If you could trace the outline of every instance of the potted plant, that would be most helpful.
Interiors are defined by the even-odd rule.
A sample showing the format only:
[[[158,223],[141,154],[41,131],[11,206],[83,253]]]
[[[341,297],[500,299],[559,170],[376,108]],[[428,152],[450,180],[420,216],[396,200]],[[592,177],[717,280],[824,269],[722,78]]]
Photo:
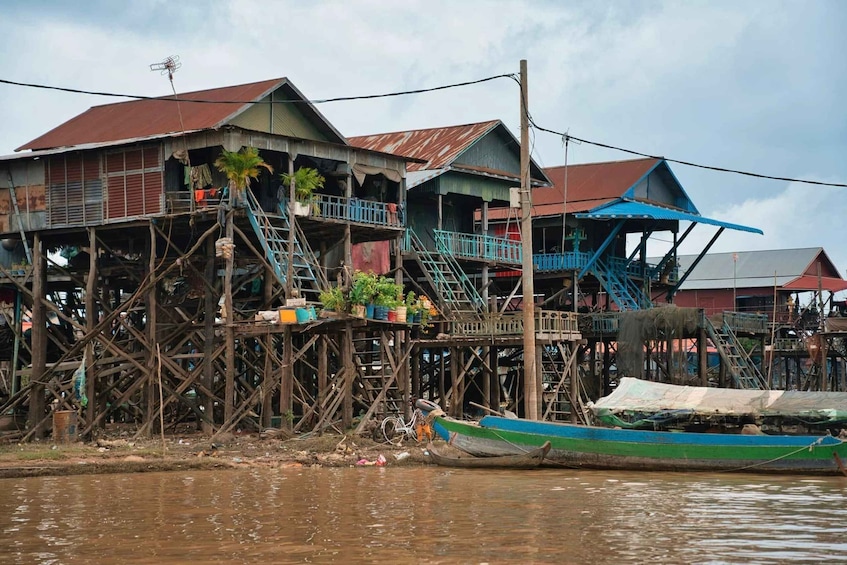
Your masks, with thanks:
[[[375,310],[375,319],[382,320],[387,320],[390,309],[395,308],[398,302],[397,298],[398,294],[402,292],[402,286],[395,283],[394,280],[384,276],[380,276],[376,283],[376,291],[374,296]]]
[[[346,304],[342,290],[338,287],[333,287],[329,289],[322,291],[318,297],[321,302],[324,310],[329,311],[341,312],[344,311]]]
[[[354,274],[350,291],[350,302],[354,309],[353,314],[355,316],[364,318],[368,312],[369,317],[373,317],[373,307],[372,303],[375,295],[378,281],[377,276],[371,272],[367,273],[357,270]],[[370,308],[367,307],[370,303]]]
[[[421,307],[420,300],[418,299],[413,291],[409,291],[406,297],[405,304],[407,312],[406,315],[406,320],[408,324],[419,323]]]
[[[244,195],[252,179],[258,179],[261,167],[273,173],[273,167],[265,162],[259,155],[258,149],[251,147],[244,147],[236,152],[224,150],[216,160],[214,164],[217,169],[225,174],[229,182],[230,201],[236,206],[240,206],[244,199]]]
[[[308,216],[312,210],[319,214],[319,209],[316,202],[314,202],[314,192],[324,187],[325,179],[316,169],[308,167],[301,167],[292,175],[285,173],[280,175],[283,183],[288,187],[294,180],[295,191],[294,214],[300,216]]]

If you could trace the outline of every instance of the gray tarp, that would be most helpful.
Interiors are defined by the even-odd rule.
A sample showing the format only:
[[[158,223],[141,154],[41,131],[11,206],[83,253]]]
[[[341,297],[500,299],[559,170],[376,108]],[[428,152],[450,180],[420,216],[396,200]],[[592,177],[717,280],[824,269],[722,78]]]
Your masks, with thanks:
[[[684,386],[656,383],[624,376],[613,393],[598,400],[592,408],[596,414],[633,412],[642,413],[656,413],[664,411],[681,410],[703,415],[767,415],[800,416],[814,414],[819,416],[826,414],[831,418],[847,415],[847,392],[825,392],[745,390]]]

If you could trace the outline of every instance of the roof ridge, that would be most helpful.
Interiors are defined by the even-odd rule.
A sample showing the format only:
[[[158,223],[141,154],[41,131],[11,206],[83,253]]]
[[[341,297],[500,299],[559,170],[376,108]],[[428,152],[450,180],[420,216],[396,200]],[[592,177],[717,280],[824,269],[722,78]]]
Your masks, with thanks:
[[[425,128],[421,128],[401,130],[386,132],[349,136],[348,140],[352,139],[372,137],[378,136],[393,135],[404,133],[420,132],[429,131],[462,128],[486,124],[502,123],[502,120],[498,119],[491,120],[448,126],[441,126]]]
[[[175,96],[180,97],[230,89],[254,85],[262,83],[279,83],[283,81],[288,81],[287,77],[279,77],[281,78],[270,79],[212,88],[207,88],[185,92],[178,92]],[[173,93],[160,96],[152,96],[144,98],[137,98],[129,100],[94,105],[89,107],[89,110],[96,108],[100,108],[137,102],[154,101],[160,100],[173,99]],[[245,105],[251,101],[244,101]]]
[[[589,166],[594,165],[601,165],[621,163],[632,163],[640,161],[657,161],[665,159],[663,158],[646,157],[644,158],[628,159],[609,161],[603,161],[583,163],[578,163],[566,165],[556,165],[547,167],[543,167],[545,171],[575,167]]]

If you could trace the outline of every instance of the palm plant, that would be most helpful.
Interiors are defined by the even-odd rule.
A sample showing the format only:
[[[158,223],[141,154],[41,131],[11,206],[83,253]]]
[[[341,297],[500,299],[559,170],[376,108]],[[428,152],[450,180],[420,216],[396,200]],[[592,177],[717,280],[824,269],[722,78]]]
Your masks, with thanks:
[[[293,177],[295,185],[295,197],[297,201],[306,204],[310,203],[314,191],[323,188],[325,181],[325,177],[321,175],[316,169],[308,167],[301,167],[291,175],[284,173],[280,175],[284,185],[289,186]]]
[[[229,151],[224,149],[214,164],[218,170],[224,173],[229,180],[231,197],[232,201],[237,203],[242,201],[241,195],[246,191],[251,179],[258,179],[261,167],[273,173],[273,167],[265,162],[261,157],[258,150],[253,147],[243,147],[237,152]]]

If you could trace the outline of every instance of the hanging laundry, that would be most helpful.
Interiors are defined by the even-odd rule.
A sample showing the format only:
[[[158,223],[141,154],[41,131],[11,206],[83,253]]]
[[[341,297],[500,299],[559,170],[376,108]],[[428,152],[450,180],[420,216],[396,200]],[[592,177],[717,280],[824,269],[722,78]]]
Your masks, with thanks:
[[[212,184],[212,177],[210,169],[206,163],[197,166],[191,167],[191,177],[192,187],[195,189],[202,189],[211,184]]]

